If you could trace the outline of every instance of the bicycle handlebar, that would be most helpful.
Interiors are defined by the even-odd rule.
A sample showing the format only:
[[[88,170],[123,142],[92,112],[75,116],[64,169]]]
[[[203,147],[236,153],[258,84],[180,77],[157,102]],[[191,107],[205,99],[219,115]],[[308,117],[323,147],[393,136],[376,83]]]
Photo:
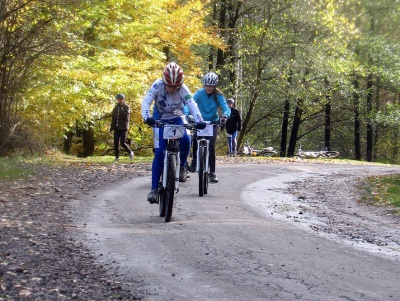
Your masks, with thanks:
[[[204,122],[200,122],[194,123],[196,122],[185,124],[183,124],[179,125],[163,121],[159,120],[156,120],[154,125],[150,125],[150,127],[155,127],[160,128],[165,126],[166,125],[172,125],[185,127],[185,128],[190,130],[199,129],[204,129],[206,125],[206,123]]]

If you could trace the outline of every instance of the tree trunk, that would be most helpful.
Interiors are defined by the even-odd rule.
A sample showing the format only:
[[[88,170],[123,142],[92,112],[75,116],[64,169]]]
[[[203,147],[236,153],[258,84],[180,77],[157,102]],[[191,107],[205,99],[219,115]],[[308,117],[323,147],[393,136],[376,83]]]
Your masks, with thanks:
[[[94,155],[94,148],[95,144],[94,137],[94,121],[83,121],[83,127],[80,132],[81,132],[82,142],[82,151],[77,155],[81,157],[86,157]],[[98,34],[97,35],[96,29],[101,19],[99,18],[92,23],[92,26],[87,29],[84,34],[84,40],[93,46],[88,50],[88,58],[96,55],[95,51],[96,47],[95,47]],[[168,49],[163,49],[164,51],[168,51]],[[168,55],[168,53],[165,54]]]
[[[288,157],[290,157],[294,156],[297,141],[298,133],[300,128],[301,120],[303,109],[303,99],[298,99],[295,111],[295,114],[293,122],[291,134],[289,142],[288,153]]]
[[[255,80],[255,85],[253,88],[253,92],[251,93],[252,97],[250,100],[249,107],[247,111],[246,116],[243,121],[242,126],[242,130],[240,133],[239,138],[240,142],[243,139],[244,133],[250,122],[251,117],[254,110],[257,99],[261,90],[260,88],[261,82],[262,69],[261,64],[262,66],[262,61],[261,54],[258,58],[257,68],[257,72]]]
[[[359,103],[359,95],[358,91],[359,87],[359,83],[358,79],[356,75],[354,75],[353,88],[354,88],[353,97],[353,101],[354,105],[353,109],[354,115],[354,141],[355,159],[360,161],[361,159],[361,150],[360,143],[361,145],[360,136],[360,122]]]
[[[214,56],[215,50],[213,47],[210,47],[209,51],[208,62],[208,70],[213,70],[214,68],[214,63],[213,65],[214,60]],[[213,4],[212,18],[213,22],[213,26],[217,27],[217,21],[216,23],[217,15],[217,4],[218,0],[215,0]]]
[[[170,48],[168,46],[164,46],[163,49],[163,51],[165,55],[166,59],[166,63],[170,62]]]
[[[373,76],[371,72],[368,76],[367,85],[367,132],[366,155],[366,159],[368,162],[372,162],[373,150],[373,126],[372,122],[373,112],[373,108],[372,103],[373,93],[372,89],[373,85],[373,80],[372,82]]]
[[[271,14],[266,14],[264,21],[264,29],[259,39],[258,49],[257,54],[255,73],[254,83],[252,87],[252,92],[250,93],[248,110],[242,124],[242,130],[240,133],[238,142],[239,146],[242,141],[247,128],[249,125],[252,114],[255,108],[255,105],[258,99],[258,97],[262,90],[261,88],[262,80],[262,75],[266,62],[265,56],[263,52],[264,48],[264,43],[266,39],[267,33],[268,28],[271,21]]]
[[[304,101],[303,98],[299,98],[297,101],[295,112],[294,120],[293,121],[292,130],[289,142],[288,153],[288,157],[292,157],[295,153],[296,145],[298,139],[298,135],[300,127],[303,110]],[[308,69],[304,71],[304,74],[302,80],[302,85],[306,87],[306,80],[308,73],[309,75],[309,71]]]
[[[6,145],[11,137],[10,133],[14,122],[12,120],[12,111],[11,109],[12,105],[12,101],[10,96],[9,98],[7,94],[0,94],[0,155],[5,155],[6,153]]]
[[[286,155],[287,141],[288,131],[289,121],[290,101],[287,97],[289,96],[287,96],[285,100],[283,114],[281,131],[281,135],[280,152],[280,157],[285,157]]]
[[[83,151],[78,155],[81,157],[85,157],[92,156],[94,153],[94,148],[95,144],[94,137],[94,129],[93,124],[92,122],[88,122],[86,126],[82,131],[82,143]]]
[[[226,9],[227,7],[226,0],[222,0],[221,2],[219,18],[219,22],[218,26],[220,30],[221,29],[222,33],[225,29],[226,19]],[[225,64],[224,50],[220,49],[218,49],[217,52],[217,57],[216,68],[217,70],[222,69]]]
[[[286,93],[286,98],[284,104],[282,123],[281,132],[280,153],[280,157],[282,157],[286,156],[287,146],[288,128],[289,124],[290,106],[290,101],[288,93]],[[287,81],[288,86],[287,87],[287,91],[289,91],[293,83],[293,74],[294,72],[292,67],[290,67],[289,74]],[[291,51],[291,62],[295,62],[295,54],[296,48],[292,46]]]
[[[379,138],[379,128],[377,122],[375,125],[374,133],[373,152],[373,161],[375,161],[376,162],[378,158],[377,147],[378,142]],[[375,102],[375,108],[376,112],[379,112],[380,108],[380,78],[379,75],[376,79],[376,83]]]
[[[330,93],[327,93],[325,99],[326,100],[325,107],[325,124],[324,135],[325,137],[324,146],[326,150],[331,150],[331,97]],[[325,86],[328,90],[329,86],[329,82],[327,78],[325,78]]]
[[[63,144],[63,151],[64,153],[69,155],[71,151],[72,143],[72,139],[74,135],[74,133],[73,131],[69,131],[65,133]]]

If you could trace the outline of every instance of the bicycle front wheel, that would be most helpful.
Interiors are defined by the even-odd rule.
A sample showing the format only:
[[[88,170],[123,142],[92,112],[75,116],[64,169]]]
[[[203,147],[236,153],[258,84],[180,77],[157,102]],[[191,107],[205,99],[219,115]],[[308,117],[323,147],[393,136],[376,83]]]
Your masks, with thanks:
[[[269,157],[275,156],[277,153],[273,151],[262,150],[260,155],[264,156]]]
[[[172,216],[173,206],[175,194],[176,172],[176,162],[177,158],[175,153],[168,154],[167,174],[167,178],[166,185],[164,193],[165,204],[165,222],[169,222],[172,220]]]
[[[165,191],[163,187],[162,186],[162,176],[160,181],[158,190],[159,192],[159,213],[160,217],[165,217],[165,193],[164,193]]]
[[[208,192],[208,186],[210,178],[209,176],[210,176],[209,170],[207,167],[206,170],[204,174],[204,194],[207,194]]]
[[[328,158],[334,158],[338,156],[339,156],[339,152],[335,151],[327,151],[323,153],[324,156]]]
[[[205,171],[205,150],[204,146],[200,146],[199,153],[199,159],[198,157],[199,163],[199,172],[198,170],[199,178],[199,195],[201,198],[204,194],[204,192],[205,176],[206,176]]]

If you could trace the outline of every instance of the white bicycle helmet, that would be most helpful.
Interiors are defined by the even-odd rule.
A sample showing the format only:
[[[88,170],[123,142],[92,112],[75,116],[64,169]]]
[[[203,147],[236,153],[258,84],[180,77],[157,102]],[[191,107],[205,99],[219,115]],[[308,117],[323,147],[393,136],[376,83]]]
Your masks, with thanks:
[[[164,83],[165,84],[171,86],[178,87],[182,85],[184,80],[184,75],[183,71],[179,65],[173,62],[170,62],[165,68],[162,75],[162,79]]]
[[[210,86],[217,86],[218,84],[218,75],[212,72],[208,72],[203,78],[202,81],[203,85]]]

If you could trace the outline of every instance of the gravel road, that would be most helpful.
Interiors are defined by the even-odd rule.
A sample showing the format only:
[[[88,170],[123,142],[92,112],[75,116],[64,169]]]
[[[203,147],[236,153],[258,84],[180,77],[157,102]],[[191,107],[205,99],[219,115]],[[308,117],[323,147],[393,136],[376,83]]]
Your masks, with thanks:
[[[98,256],[81,241],[75,234],[81,230],[74,222],[76,213],[71,208],[71,203],[82,200],[97,188],[118,184],[120,178],[127,179],[148,176],[150,172],[150,163],[134,163],[133,164],[87,165],[39,168],[34,175],[25,180],[5,181],[0,182],[0,300],[114,300],[151,300],[151,293],[143,284],[143,279],[131,278],[120,271],[118,264],[111,262],[99,261]],[[282,188],[286,194],[295,195],[296,205],[286,206],[284,197],[266,206],[266,215],[269,208],[273,208],[273,214],[276,219],[283,218],[312,232],[349,242],[383,256],[391,256],[398,262],[399,234],[399,217],[392,214],[388,208],[372,208],[359,202],[359,196],[356,187],[360,185],[363,177],[388,173],[400,173],[399,167],[372,168],[368,164],[356,167],[339,168],[333,174],[317,173],[307,177],[305,174]],[[244,163],[254,164],[251,159],[219,159],[219,164]],[[299,164],[292,160],[280,164]],[[318,160],[322,172],[325,165]],[[274,191],[279,188],[272,187],[269,191]],[[265,161],[265,164],[278,164]]]
[[[337,300],[381,300],[391,298],[400,298],[400,271],[398,235],[399,226],[394,217],[391,224],[383,217],[358,205],[357,199],[352,199],[352,186],[356,185],[360,173],[366,175],[389,174],[400,171],[400,167],[309,164],[295,161],[266,164],[245,163],[218,165],[218,175],[221,183],[209,186],[209,194],[199,199],[196,175],[180,187],[174,207],[173,221],[167,225],[158,215],[158,206],[150,205],[145,201],[149,186],[149,177],[129,180],[121,184],[118,190],[106,187],[89,194],[85,202],[74,203],[76,211],[81,213],[76,222],[81,227],[82,238],[104,264],[112,262],[118,267],[121,274],[137,280],[146,300],[158,301],[173,300],[300,300]],[[294,197],[297,188],[300,194]]]

